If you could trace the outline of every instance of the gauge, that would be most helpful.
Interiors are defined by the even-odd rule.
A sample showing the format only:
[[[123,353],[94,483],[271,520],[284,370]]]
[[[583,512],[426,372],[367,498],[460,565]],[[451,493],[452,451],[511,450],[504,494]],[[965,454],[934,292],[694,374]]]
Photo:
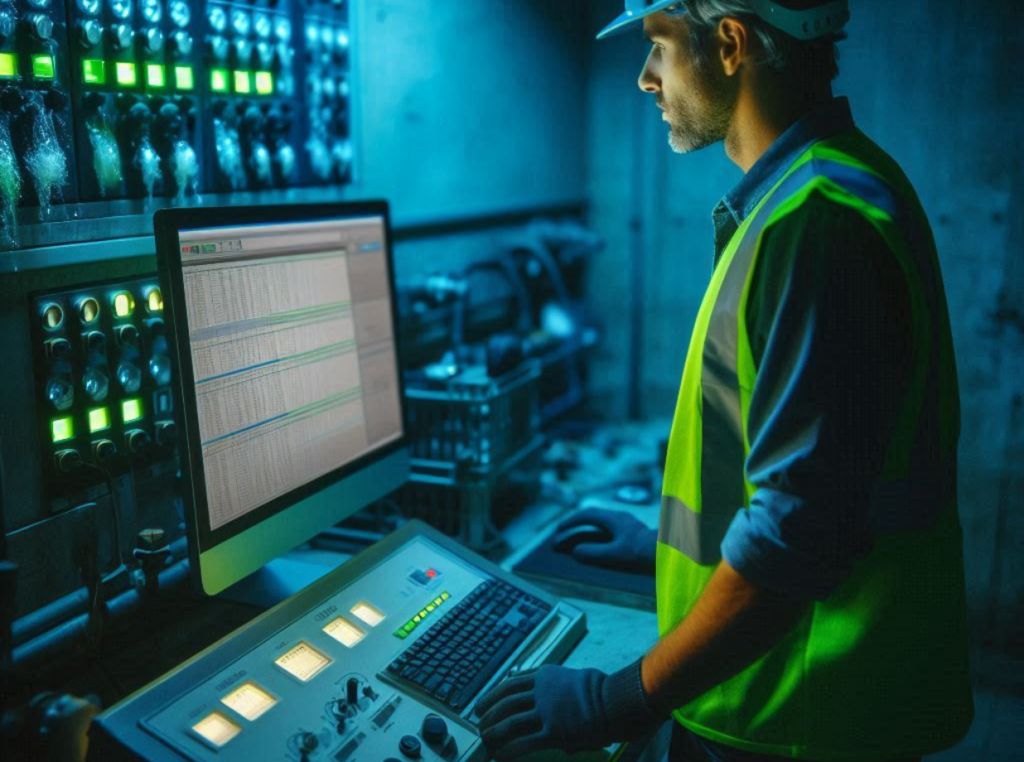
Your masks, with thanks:
[[[300,641],[297,645],[274,661],[277,665],[301,681],[305,682],[310,680],[330,663],[330,659],[304,641]]]
[[[93,400],[98,402],[106,399],[109,389],[109,378],[105,369],[98,367],[91,367],[83,375],[83,387],[86,394]]]
[[[213,6],[209,11],[208,18],[211,29],[218,33],[222,33],[226,31],[228,21],[226,12],[221,6]]]
[[[274,24],[274,33],[279,40],[286,41],[290,39],[292,32],[292,28],[290,20],[286,17],[282,16],[277,18]]]
[[[191,19],[191,11],[189,5],[181,0],[174,0],[170,5],[169,10],[169,14],[173,24],[182,28],[187,27]]]
[[[249,721],[254,721],[277,703],[277,699],[252,682],[248,681],[221,699],[221,702]]]
[[[42,315],[44,328],[48,330],[56,330],[62,326],[64,319],[64,311],[60,306],[54,303],[50,303],[44,307]]]
[[[132,8],[131,0],[110,0],[109,5],[111,13],[117,18],[123,20],[127,19],[131,16]]]
[[[239,9],[232,10],[231,18],[232,26],[237,35],[246,36],[250,33],[252,24],[252,19],[250,15],[247,11]]]
[[[123,361],[118,365],[117,372],[117,378],[121,386],[126,392],[131,393],[138,391],[141,385],[142,377],[142,372],[135,364],[127,361]]]
[[[46,394],[47,398],[56,409],[62,411],[69,409],[74,404],[74,386],[68,377],[64,376],[59,376],[49,380],[46,387]]]
[[[155,24],[161,20],[163,11],[161,0],[141,0],[140,8],[143,17],[148,23]]]
[[[261,38],[269,38],[273,32],[273,24],[270,16],[265,13],[257,13],[254,17],[253,25],[256,35]]]

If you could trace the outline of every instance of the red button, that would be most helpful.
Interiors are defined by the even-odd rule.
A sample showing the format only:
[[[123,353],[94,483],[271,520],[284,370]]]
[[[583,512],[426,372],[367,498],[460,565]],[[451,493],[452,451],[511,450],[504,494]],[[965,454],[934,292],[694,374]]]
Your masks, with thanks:
[[[430,578],[434,578],[437,576],[437,572],[433,569],[429,569],[426,571],[426,575]]]

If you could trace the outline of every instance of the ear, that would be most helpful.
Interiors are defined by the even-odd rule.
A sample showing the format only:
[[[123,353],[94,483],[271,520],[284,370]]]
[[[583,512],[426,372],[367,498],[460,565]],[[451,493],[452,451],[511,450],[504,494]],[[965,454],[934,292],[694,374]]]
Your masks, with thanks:
[[[749,29],[742,21],[729,17],[720,20],[717,31],[717,39],[723,71],[726,76],[734,76],[750,53],[751,38]]]

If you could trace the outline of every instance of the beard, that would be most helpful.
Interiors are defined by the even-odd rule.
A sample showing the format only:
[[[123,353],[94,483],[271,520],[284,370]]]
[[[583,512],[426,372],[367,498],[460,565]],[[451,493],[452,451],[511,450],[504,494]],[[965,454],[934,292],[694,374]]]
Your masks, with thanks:
[[[690,89],[680,96],[663,102],[670,128],[668,142],[673,151],[682,154],[696,151],[722,141],[726,138],[736,101],[736,95],[733,85],[724,76],[717,82],[711,82],[712,78],[705,73]]]

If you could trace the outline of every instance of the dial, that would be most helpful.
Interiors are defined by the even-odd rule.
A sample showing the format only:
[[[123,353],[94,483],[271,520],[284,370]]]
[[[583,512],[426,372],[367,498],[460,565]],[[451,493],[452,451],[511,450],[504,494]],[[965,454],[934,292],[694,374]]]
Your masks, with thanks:
[[[219,6],[214,6],[209,10],[208,18],[211,29],[216,32],[221,34],[226,31],[228,22],[227,15],[224,9]]]
[[[60,376],[51,379],[47,384],[46,393],[47,398],[56,409],[62,411],[71,408],[74,402],[74,386],[68,377],[64,376]]]
[[[182,28],[187,27],[191,19],[191,11],[189,5],[181,0],[174,0],[170,5],[169,10],[169,14],[173,24]]]
[[[161,0],[141,0],[140,8],[143,17],[148,23],[155,24],[161,20],[163,12],[163,8]]]
[[[237,34],[243,36],[248,36],[251,30],[252,24],[252,19],[249,13],[241,9],[236,9],[232,11],[231,18],[232,27]]]
[[[273,24],[269,15],[265,13],[258,13],[254,16],[253,27],[257,36],[264,39],[270,37],[273,31]]]
[[[112,14],[118,19],[125,20],[131,16],[132,8],[131,0],[109,0],[109,7]]]
[[[109,378],[105,369],[98,367],[94,367],[88,369],[83,376],[83,387],[87,395],[94,401],[98,402],[106,399],[109,389]]]

